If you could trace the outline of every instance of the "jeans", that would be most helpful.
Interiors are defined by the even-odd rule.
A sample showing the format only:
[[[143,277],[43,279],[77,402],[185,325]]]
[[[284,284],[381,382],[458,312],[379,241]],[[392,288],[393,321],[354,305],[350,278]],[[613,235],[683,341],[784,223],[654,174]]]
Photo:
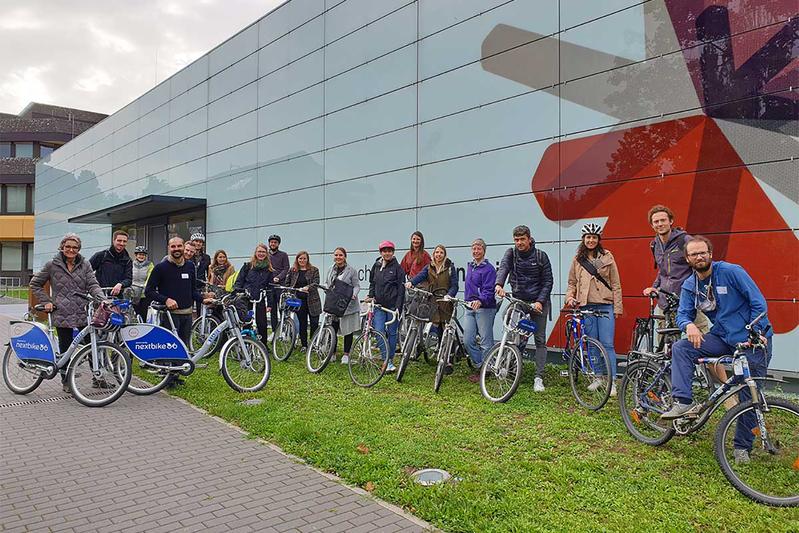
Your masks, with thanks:
[[[467,310],[464,316],[463,322],[464,334],[464,343],[471,359],[476,368],[480,367],[485,357],[494,344],[493,331],[493,326],[497,308],[484,308],[482,307],[477,310]],[[480,338],[480,344],[478,345],[476,337],[479,331]]]
[[[546,325],[550,307],[548,303],[544,305],[541,313],[530,313],[530,319],[534,322],[536,330],[534,334],[535,348],[536,377],[543,378],[547,355],[546,338]],[[524,338],[518,347],[523,355],[527,342],[527,338]]]
[[[385,311],[381,309],[375,309],[374,312],[372,327],[377,331],[386,335],[388,343],[388,355],[386,352],[386,348],[381,341],[379,348],[381,351],[381,359],[392,362],[396,350],[398,335],[399,320],[396,320],[387,326],[386,324],[392,317]]]
[[[608,314],[607,318],[602,318],[591,316],[586,316],[584,324],[585,334],[598,340],[603,346],[607,352],[611,367],[611,377],[615,379],[617,364],[617,357],[614,346],[615,320],[614,310],[612,304],[587,304],[581,308],[605,312]]]
[[[692,400],[692,384],[694,369],[697,359],[704,357],[715,357],[734,354],[734,348],[726,343],[722,338],[712,334],[706,334],[699,348],[694,348],[693,344],[687,339],[683,339],[675,343],[672,348],[672,361],[671,376],[673,389],[672,394],[676,401],[683,404],[690,404]],[[751,451],[754,438],[752,430],[756,425],[756,418],[754,413],[750,412],[739,417],[734,440],[734,448]],[[746,354],[752,377],[765,377],[772,353],[772,339],[769,339],[766,352],[761,349]],[[741,390],[738,394],[739,401],[743,403],[752,400],[748,387]]]

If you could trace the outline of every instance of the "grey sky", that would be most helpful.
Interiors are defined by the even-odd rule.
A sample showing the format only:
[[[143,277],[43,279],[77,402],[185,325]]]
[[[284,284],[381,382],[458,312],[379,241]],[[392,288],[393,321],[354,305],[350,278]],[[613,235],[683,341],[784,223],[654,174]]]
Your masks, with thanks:
[[[31,101],[78,108],[111,114],[161,81],[265,14],[285,0],[34,0],[19,2],[0,0],[3,15],[0,19],[0,86],[0,112],[17,113]]]

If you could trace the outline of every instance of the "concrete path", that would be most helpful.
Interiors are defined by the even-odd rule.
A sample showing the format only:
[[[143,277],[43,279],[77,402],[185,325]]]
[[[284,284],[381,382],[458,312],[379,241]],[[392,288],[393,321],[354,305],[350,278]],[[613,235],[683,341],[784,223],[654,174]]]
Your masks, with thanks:
[[[359,489],[350,488],[262,443],[248,439],[242,432],[163,392],[146,398],[127,394],[107,408],[93,409],[84,407],[62,392],[58,379],[43,383],[37,391],[26,396],[15,396],[0,382],[0,531],[139,531],[153,533],[173,531],[331,531],[425,531],[431,526],[383,502],[379,502]],[[0,317],[0,340],[4,346],[8,336],[7,318]]]

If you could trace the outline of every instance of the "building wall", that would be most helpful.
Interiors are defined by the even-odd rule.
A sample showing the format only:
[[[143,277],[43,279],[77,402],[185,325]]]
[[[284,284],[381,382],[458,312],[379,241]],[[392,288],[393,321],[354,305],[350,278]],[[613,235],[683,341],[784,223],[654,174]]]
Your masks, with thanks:
[[[108,226],[68,226],[66,219],[152,193],[206,197],[208,248],[223,248],[239,263],[271,233],[281,234],[286,251],[309,250],[313,261],[327,269],[334,246],[346,246],[351,263],[364,270],[375,260],[377,243],[388,237],[404,247],[413,229],[423,230],[428,244],[445,243],[457,265],[465,265],[471,240],[479,235],[489,243],[488,258],[496,261],[511,242],[511,227],[526,222],[554,263],[556,304],[561,304],[568,270],[584,222],[593,221],[605,225],[604,243],[619,258],[626,314],[617,324],[617,348],[626,352],[633,318],[647,310],[640,291],[654,279],[646,211],[657,202],[674,208],[678,224],[714,240],[717,258],[744,264],[766,294],[778,339],[772,368],[798,369],[788,343],[799,341],[799,247],[797,86],[796,3],[779,0],[719,1],[673,0],[584,2],[576,0],[291,0],[59,150],[37,168],[36,263],[47,261],[65,230],[76,230],[83,236],[87,254],[108,244]],[[559,344],[561,327],[550,324],[550,344]]]

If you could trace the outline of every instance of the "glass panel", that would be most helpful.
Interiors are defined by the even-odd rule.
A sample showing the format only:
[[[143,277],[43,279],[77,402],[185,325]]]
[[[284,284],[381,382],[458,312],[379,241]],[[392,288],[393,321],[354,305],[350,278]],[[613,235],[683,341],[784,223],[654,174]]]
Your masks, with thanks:
[[[33,143],[15,143],[16,153],[15,157],[20,158],[33,158]]]
[[[33,264],[33,257],[34,243],[30,242],[29,244],[28,242],[26,247],[27,253],[27,269],[31,271]]]
[[[23,185],[6,185],[7,207],[7,213],[22,213],[26,212],[26,192],[27,186]]]
[[[40,157],[44,158],[45,157],[49,156],[55,149],[54,147],[46,145],[41,145],[40,148]]]
[[[11,143],[9,142],[0,142],[0,158],[7,157],[11,157]]]
[[[2,244],[0,256],[0,270],[14,271],[22,269],[22,243],[7,242]]]

